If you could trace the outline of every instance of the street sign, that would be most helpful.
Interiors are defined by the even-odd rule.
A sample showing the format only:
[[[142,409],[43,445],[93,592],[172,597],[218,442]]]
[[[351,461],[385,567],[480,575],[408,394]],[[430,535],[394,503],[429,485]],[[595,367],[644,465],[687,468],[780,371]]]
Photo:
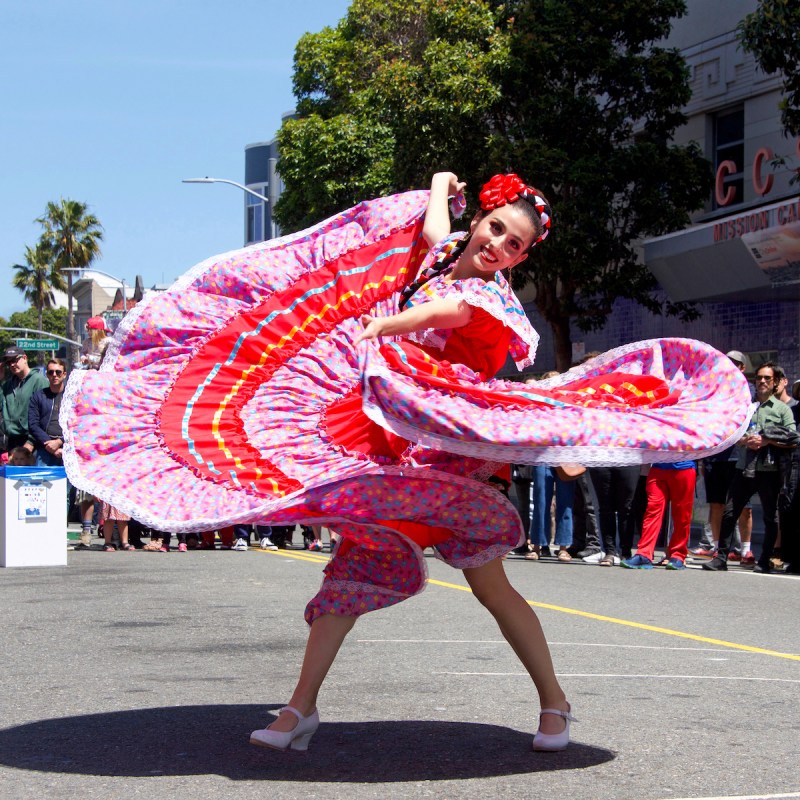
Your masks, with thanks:
[[[16,346],[21,349],[26,350],[44,351],[51,350],[59,350],[60,344],[56,339],[16,339]]]

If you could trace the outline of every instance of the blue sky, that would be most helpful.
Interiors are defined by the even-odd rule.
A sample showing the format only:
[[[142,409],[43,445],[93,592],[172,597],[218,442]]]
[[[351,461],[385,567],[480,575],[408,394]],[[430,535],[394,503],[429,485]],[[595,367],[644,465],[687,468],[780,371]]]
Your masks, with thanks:
[[[301,34],[335,24],[345,15],[350,0],[232,0],[204,3],[186,0],[42,0],[34,2],[0,2],[0,265],[6,278],[0,281],[0,317],[27,307],[20,293],[11,287],[12,265],[23,261],[25,245],[34,245],[42,229],[33,221],[43,213],[47,202],[64,197],[88,203],[105,228],[103,254],[96,267],[132,283],[141,274],[146,286],[173,280],[202,259],[243,245],[243,191],[229,185],[184,185],[180,179],[208,175],[243,182],[244,146],[274,138],[283,114],[294,106],[291,84],[294,47]]]

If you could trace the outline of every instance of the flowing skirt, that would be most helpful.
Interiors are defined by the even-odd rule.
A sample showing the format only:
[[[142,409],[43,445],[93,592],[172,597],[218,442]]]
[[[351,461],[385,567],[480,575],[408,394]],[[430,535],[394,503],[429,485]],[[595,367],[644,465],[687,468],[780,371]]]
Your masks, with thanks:
[[[195,267],[166,292],[150,294],[121,322],[99,371],[75,371],[70,378],[61,409],[65,468],[72,483],[151,527],[176,533],[207,530],[238,523],[328,523],[348,539],[338,565],[349,561],[353,573],[332,563],[325,583],[347,589],[357,605],[378,607],[417,592],[425,581],[419,549],[429,545],[456,567],[478,566],[512,548],[522,535],[518,515],[503,496],[483,483],[501,463],[631,464],[698,458],[724,448],[739,437],[748,419],[749,393],[743,378],[727,359],[708,345],[683,339],[647,341],[616,349],[570,372],[532,386],[497,380],[485,382],[464,366],[439,362],[410,343],[390,340],[354,345],[362,314],[395,314],[400,290],[414,278],[427,249],[420,233],[428,193],[412,192],[361,204],[308,230],[213,258]],[[355,605],[327,594],[310,613],[354,613]]]

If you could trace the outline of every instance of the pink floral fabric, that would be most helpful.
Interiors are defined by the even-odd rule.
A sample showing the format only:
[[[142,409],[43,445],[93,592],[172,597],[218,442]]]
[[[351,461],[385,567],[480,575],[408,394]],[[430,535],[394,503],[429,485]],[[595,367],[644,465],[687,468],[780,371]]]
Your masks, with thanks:
[[[322,589],[306,610],[309,621],[324,613],[358,614],[394,603],[421,590],[426,576],[419,545],[402,532],[404,523],[447,529],[450,536],[436,545],[437,555],[458,569],[482,565],[517,544],[522,533],[517,513],[502,495],[482,483],[500,463],[638,463],[697,457],[728,445],[746,423],[749,401],[746,384],[725,357],[706,345],[686,340],[641,343],[618,349],[559,379],[532,387],[500,381],[483,382],[466,364],[440,365],[453,378],[442,387],[391,366],[376,342],[354,345],[363,312],[381,316],[397,313],[399,293],[426,264],[426,249],[420,232],[428,193],[413,192],[363,203],[306,231],[211,258],[190,271],[166,292],[149,296],[122,320],[99,371],[73,372],[62,403],[61,424],[65,433],[64,462],[71,482],[147,525],[174,532],[204,531],[241,522],[327,523],[348,540],[328,567]],[[513,355],[521,365],[532,360],[538,338],[502,277],[496,283],[431,281],[412,302],[458,293],[511,330]],[[325,418],[332,406],[362,390],[366,416],[410,442],[396,458],[348,448],[326,433]],[[678,402],[664,407],[591,406],[591,398],[580,393],[587,380],[617,370],[640,376],[656,375],[674,390]],[[433,343],[449,333],[435,330],[417,338]],[[369,423],[360,411],[353,418],[354,427]]]

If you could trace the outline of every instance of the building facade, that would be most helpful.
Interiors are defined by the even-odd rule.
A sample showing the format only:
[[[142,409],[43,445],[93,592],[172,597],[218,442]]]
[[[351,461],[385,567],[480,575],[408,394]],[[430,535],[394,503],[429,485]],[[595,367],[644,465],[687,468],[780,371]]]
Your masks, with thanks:
[[[737,23],[757,7],[757,0],[726,0],[724,14],[715,0],[688,0],[688,16],[676,21],[666,45],[680,48],[691,71],[692,99],[684,110],[689,120],[674,136],[676,145],[697,141],[715,169],[715,188],[704,209],[695,215],[691,227],[644,242],[641,256],[671,301],[695,301],[702,316],[691,324],[653,315],[633,302],[619,301],[603,329],[588,335],[573,329],[574,354],[603,350],[634,340],[664,336],[683,336],[704,340],[724,352],[734,349],[747,353],[753,370],[765,359],[780,362],[792,380],[800,377],[800,185],[791,185],[792,167],[800,166],[800,139],[785,138],[780,121],[781,75],[766,75],[757,68],[754,57],[741,49],[736,34]],[[530,306],[528,312],[543,337],[536,370],[555,368],[552,340],[546,324]],[[778,158],[786,159],[784,165],[772,163]]]

